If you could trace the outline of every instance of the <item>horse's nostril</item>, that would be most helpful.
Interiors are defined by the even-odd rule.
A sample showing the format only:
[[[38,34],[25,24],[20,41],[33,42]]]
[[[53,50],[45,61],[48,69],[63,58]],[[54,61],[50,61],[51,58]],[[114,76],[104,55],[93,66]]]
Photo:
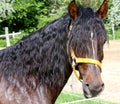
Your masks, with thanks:
[[[89,87],[89,84],[86,84],[87,87]]]
[[[104,83],[103,82],[102,87],[104,87]]]

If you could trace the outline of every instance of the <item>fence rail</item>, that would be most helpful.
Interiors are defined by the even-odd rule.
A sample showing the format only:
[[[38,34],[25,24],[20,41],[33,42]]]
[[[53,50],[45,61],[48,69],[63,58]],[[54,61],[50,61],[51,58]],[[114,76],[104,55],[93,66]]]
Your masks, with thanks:
[[[20,32],[16,32],[18,33],[12,32],[14,33],[9,33],[9,37],[12,36],[14,38],[15,35],[18,35],[22,33]],[[7,36],[5,35],[0,35],[0,38],[5,38]]]
[[[0,38],[6,38],[6,44],[8,48],[10,45],[10,37],[12,36],[14,39],[16,34],[17,35],[21,34],[21,32],[14,33],[16,32],[10,33],[8,31],[8,27],[5,27],[5,34],[4,35],[0,35]]]

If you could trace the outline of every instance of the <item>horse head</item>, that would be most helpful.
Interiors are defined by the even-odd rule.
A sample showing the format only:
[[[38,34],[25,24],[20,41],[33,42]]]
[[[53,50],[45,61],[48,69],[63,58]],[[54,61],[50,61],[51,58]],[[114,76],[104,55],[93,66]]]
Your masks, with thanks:
[[[104,88],[104,84],[101,77],[101,73],[102,69],[101,65],[103,58],[104,54],[103,53],[103,46],[107,39],[106,31],[105,30],[102,20],[106,15],[108,10],[108,7],[107,0],[104,0],[104,1],[100,7],[97,12],[95,12],[90,8],[85,8],[81,6],[77,6],[75,0],[72,0],[68,8],[69,14],[71,18],[70,28],[69,39],[70,40],[68,44],[70,56],[71,56],[72,63],[74,63],[73,68],[74,66],[76,70],[78,70],[82,81],[83,87],[84,96],[87,98],[93,97],[98,95],[103,89]]]

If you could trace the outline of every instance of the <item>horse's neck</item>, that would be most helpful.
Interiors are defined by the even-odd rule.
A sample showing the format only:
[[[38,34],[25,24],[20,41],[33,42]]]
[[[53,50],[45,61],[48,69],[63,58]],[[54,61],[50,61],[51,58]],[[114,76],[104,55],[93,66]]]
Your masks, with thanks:
[[[52,86],[44,85],[39,86],[39,91],[41,99],[41,104],[54,104],[57,98],[61,92],[68,80],[72,72],[71,66],[69,70],[68,68],[67,71],[69,72],[65,73],[65,79],[63,83],[64,83],[64,84],[60,86],[61,85],[56,85]]]
[[[41,104],[54,104],[56,97],[57,99],[58,94],[56,93],[56,89],[54,89],[46,85],[41,85],[43,86],[40,86],[39,90],[41,102]],[[59,89],[58,88],[58,90],[59,90]],[[57,92],[58,92],[58,91],[57,90]]]
[[[57,98],[61,92],[64,86],[58,87],[56,85],[56,88],[47,86],[48,85],[43,85],[45,86],[40,86],[39,90],[41,102],[41,104],[54,104]]]

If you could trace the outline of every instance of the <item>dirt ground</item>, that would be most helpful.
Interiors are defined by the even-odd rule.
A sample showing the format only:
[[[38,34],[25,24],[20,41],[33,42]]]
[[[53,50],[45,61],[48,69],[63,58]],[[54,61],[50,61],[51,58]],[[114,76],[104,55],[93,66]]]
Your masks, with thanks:
[[[120,104],[120,41],[110,41],[110,42],[109,46],[105,45],[104,50],[105,54],[104,52],[105,55],[103,63],[103,74],[102,72],[103,79],[105,83],[105,87],[106,85],[104,92],[103,90],[103,95],[109,95],[104,98],[107,99],[111,101],[118,102],[116,103]]]
[[[120,41],[110,41],[108,47],[108,44],[105,44],[104,49],[104,57],[103,64],[102,77],[105,84],[105,88],[103,92],[101,93],[99,97],[105,100],[111,101],[113,102],[117,102],[115,103],[120,104]],[[76,80],[74,75],[72,75],[67,84],[68,85],[66,85],[64,90],[67,90],[79,93],[79,92],[82,93],[81,83],[80,82]]]
[[[104,49],[104,57],[103,64],[102,77],[105,84],[105,88],[104,90],[99,97],[105,100],[112,101],[117,103],[120,104],[120,41],[110,41],[109,46],[107,45],[109,44],[105,44]],[[81,82],[77,81],[74,75],[72,75],[65,87],[64,90],[80,93],[82,93],[82,89]]]

